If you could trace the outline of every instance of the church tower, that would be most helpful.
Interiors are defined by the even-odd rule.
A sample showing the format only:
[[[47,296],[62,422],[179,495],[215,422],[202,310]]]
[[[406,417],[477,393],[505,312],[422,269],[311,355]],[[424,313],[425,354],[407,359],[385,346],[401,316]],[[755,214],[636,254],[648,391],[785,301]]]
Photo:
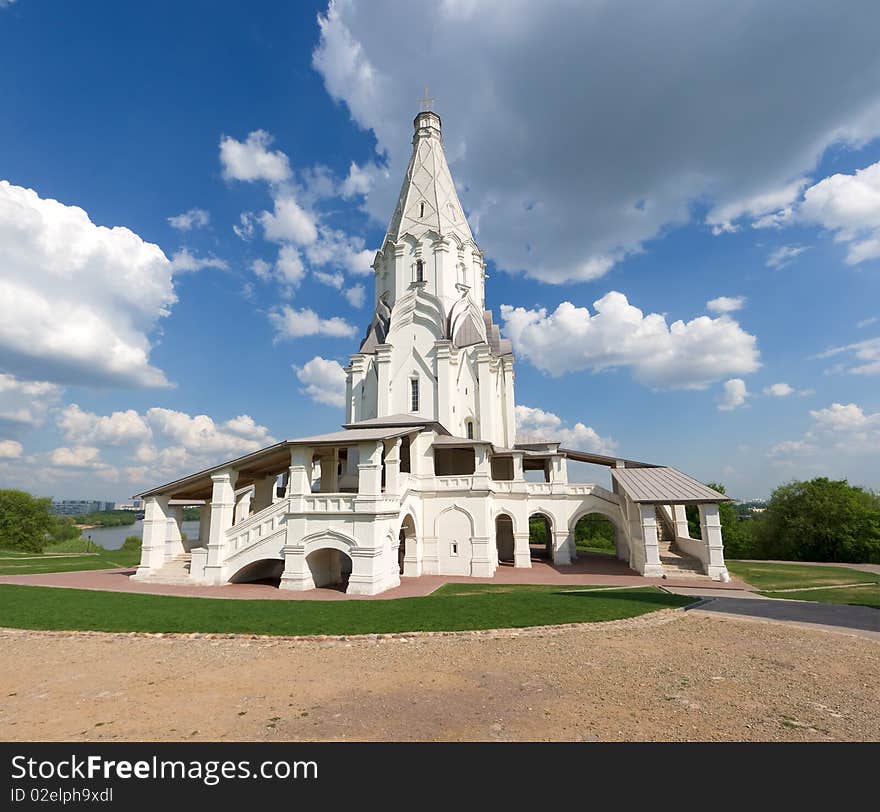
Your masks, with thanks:
[[[454,436],[492,442],[499,447],[512,447],[515,440],[512,349],[485,307],[485,264],[461,206],[444,152],[440,116],[426,108],[415,117],[412,154],[387,233],[373,263],[375,285],[373,318],[359,349],[347,369],[347,425],[373,418],[404,417],[437,421]]]

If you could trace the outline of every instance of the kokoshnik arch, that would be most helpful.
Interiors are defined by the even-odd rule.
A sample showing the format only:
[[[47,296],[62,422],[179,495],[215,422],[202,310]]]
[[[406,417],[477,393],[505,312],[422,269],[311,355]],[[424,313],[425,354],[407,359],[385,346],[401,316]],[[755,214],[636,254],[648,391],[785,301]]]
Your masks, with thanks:
[[[346,371],[346,422],[340,432],[289,440],[140,494],[146,504],[141,562],[134,580],[211,585],[279,576],[281,589],[302,590],[344,582],[350,594],[373,595],[398,585],[401,578],[428,574],[492,577],[499,566],[530,567],[529,518],[539,514],[547,524],[547,555],[562,568],[576,558],[575,525],[586,514],[601,514],[614,524],[616,555],[638,573],[654,577],[691,571],[727,581],[717,504],[727,498],[675,469],[567,449],[551,439],[517,443],[514,412],[514,357],[485,303],[485,264],[462,209],[444,153],[439,115],[426,109],[415,117],[412,155],[387,234],[373,264],[375,275],[374,313],[366,334]],[[568,460],[610,466],[613,489],[567,481]],[[179,529],[184,505],[201,504],[200,538],[183,540]],[[684,506],[699,505],[702,539],[690,539]]]

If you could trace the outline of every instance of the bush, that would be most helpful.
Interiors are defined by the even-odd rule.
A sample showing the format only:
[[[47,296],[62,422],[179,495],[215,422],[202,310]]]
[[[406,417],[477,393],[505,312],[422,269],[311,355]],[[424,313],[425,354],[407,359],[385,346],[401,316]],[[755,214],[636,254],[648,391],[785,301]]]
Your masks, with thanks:
[[[865,563],[880,563],[880,496],[863,488],[849,485],[848,480],[833,480],[822,477],[807,481],[795,481],[777,488],[773,493],[767,508],[753,524],[754,548],[752,557],[801,561]]]
[[[142,537],[135,535],[128,535],[124,541],[120,549],[130,551],[140,550],[142,545]]]
[[[47,542],[47,536],[52,526],[52,518],[49,512],[52,501],[48,498],[36,498],[22,490],[0,490],[0,549],[16,550],[41,553]]]
[[[87,537],[79,536],[79,537],[55,543],[51,543],[44,548],[43,553],[84,553],[105,552],[104,548],[89,540]]]

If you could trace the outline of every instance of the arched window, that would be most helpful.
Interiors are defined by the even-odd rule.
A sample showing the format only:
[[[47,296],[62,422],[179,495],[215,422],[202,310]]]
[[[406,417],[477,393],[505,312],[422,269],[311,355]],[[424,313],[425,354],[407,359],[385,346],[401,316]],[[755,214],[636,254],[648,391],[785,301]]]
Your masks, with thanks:
[[[419,382],[418,378],[413,378],[410,380],[411,386],[411,412],[419,412]]]
[[[423,260],[419,259],[416,262],[416,281],[420,282],[424,281],[424,265]]]
[[[474,424],[472,420],[467,420],[465,424],[466,428],[466,435],[468,439],[474,439]]]

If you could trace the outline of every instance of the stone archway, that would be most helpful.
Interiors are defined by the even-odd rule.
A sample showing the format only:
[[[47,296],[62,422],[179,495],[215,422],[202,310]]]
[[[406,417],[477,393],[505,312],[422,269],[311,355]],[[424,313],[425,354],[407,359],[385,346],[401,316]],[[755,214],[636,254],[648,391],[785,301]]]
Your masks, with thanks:
[[[514,527],[512,517],[504,512],[496,516],[495,525],[496,548],[499,564],[513,564],[515,561],[515,548]]]
[[[407,575],[406,570],[407,556],[412,563],[417,557],[417,538],[415,522],[411,514],[407,514],[401,524],[398,538],[399,542],[397,558],[400,575]]]
[[[532,559],[537,559],[553,561],[553,535],[554,531],[553,520],[547,512],[538,511],[529,515],[529,544]]]
[[[572,558],[578,555],[595,555],[610,554],[629,564],[630,556],[629,547],[621,518],[609,511],[588,506],[575,513],[569,524]]]
[[[306,557],[306,562],[308,566],[315,588],[328,587],[346,591],[352,570],[352,559],[348,554],[334,547],[321,547],[310,552]]]
[[[280,559],[258,559],[242,567],[229,578],[229,583],[260,583],[278,587],[284,567],[284,561]]]

